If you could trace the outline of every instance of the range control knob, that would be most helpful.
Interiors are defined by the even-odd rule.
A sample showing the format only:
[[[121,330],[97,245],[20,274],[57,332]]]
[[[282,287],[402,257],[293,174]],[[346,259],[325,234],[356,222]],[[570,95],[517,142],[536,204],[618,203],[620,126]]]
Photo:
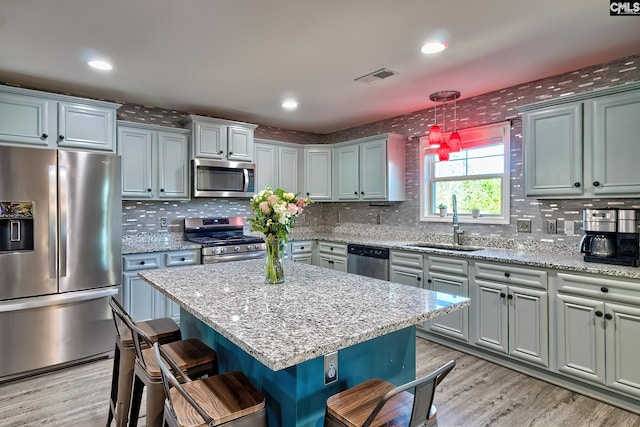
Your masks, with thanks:
[[[221,248],[220,251],[221,253],[225,253],[227,252],[227,248],[225,247]]]
[[[235,252],[239,252],[241,250],[240,246],[235,246],[234,249]]]

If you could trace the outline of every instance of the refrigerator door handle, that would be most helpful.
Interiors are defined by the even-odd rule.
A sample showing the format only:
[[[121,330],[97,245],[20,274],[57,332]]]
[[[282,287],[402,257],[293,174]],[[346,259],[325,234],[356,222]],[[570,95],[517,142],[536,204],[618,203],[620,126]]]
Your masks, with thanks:
[[[68,185],[68,172],[66,166],[59,166],[59,176],[60,184],[58,189],[59,201],[59,219],[60,227],[59,258],[59,277],[66,277],[67,263],[67,239],[68,225],[67,221],[68,191],[67,189]]]
[[[49,194],[49,271],[49,278],[57,278],[57,260],[56,256],[57,252],[57,175],[57,169],[56,165],[49,165],[49,186],[48,190]]]
[[[85,291],[80,291],[49,295],[23,299],[14,302],[10,301],[0,302],[0,313],[45,307],[64,304],[69,304],[117,295],[119,292],[119,286],[113,286],[115,287],[98,288]]]

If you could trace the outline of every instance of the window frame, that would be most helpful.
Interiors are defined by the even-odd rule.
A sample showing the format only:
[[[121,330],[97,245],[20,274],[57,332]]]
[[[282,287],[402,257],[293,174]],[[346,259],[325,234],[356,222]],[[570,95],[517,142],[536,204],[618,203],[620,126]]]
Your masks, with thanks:
[[[469,214],[459,214],[459,223],[484,224],[510,224],[510,208],[511,186],[510,156],[511,126],[510,122],[501,122],[493,124],[464,129],[459,131],[462,141],[462,150],[502,143],[504,151],[504,172],[500,174],[492,174],[482,175],[486,178],[493,177],[503,177],[502,194],[502,216],[482,216],[482,212],[478,218],[474,218]],[[431,173],[434,169],[435,158],[432,156],[437,155],[437,147],[429,147],[428,137],[420,137],[419,151],[420,177],[420,190],[419,197],[421,222],[448,223],[452,221],[452,213],[448,209],[447,216],[442,217],[437,213],[432,213],[429,205],[433,199],[431,195],[433,186]],[[452,177],[451,181],[458,181],[457,177]],[[427,166],[425,171],[425,163]]]

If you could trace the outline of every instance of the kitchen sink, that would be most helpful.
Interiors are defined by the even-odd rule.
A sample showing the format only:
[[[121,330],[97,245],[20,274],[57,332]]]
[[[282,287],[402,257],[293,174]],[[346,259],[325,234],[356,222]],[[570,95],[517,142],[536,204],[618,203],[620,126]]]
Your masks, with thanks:
[[[409,243],[402,246],[409,248],[424,248],[437,249],[459,251],[466,251],[464,252],[479,251],[485,248],[474,246],[456,245],[452,244],[440,243]]]

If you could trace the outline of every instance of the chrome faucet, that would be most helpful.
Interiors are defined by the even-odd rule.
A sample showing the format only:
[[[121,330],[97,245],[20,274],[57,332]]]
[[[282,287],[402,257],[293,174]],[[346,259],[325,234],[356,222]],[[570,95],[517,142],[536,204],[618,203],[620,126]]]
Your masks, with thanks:
[[[453,222],[452,226],[453,228],[453,245],[461,245],[460,236],[465,232],[459,229],[458,215],[457,206],[457,199],[455,194],[452,195],[453,215]]]

